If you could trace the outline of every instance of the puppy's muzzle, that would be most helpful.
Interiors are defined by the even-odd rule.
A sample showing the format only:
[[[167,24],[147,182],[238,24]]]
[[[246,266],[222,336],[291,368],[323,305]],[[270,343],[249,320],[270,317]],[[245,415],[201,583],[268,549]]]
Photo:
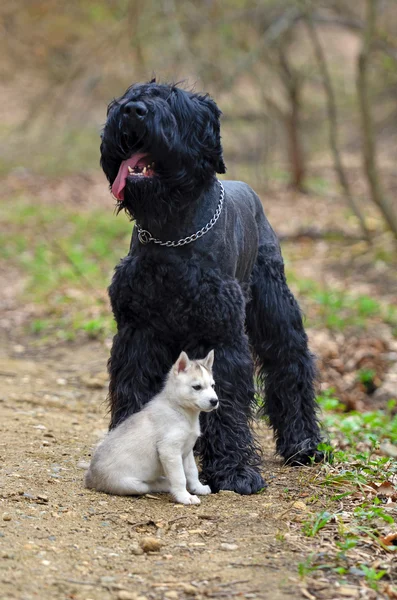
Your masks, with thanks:
[[[216,408],[218,407],[219,401],[216,399],[211,399],[210,402],[211,407],[215,409]]]

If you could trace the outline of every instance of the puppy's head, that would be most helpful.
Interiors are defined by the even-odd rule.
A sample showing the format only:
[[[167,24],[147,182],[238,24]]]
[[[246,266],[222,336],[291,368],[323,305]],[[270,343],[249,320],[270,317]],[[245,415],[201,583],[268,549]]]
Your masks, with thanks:
[[[154,80],[145,84],[134,84],[119,98],[112,101],[108,107],[107,120],[102,133],[101,154],[101,165],[110,183],[113,194],[120,206],[138,218],[140,203],[150,195],[162,198],[179,197],[198,193],[214,179],[216,173],[225,173],[225,166],[223,161],[219,120],[221,113],[214,101],[206,95],[202,95],[181,89],[175,85],[157,84]]]
[[[203,360],[190,360],[185,352],[182,352],[171,370],[168,382],[172,388],[172,396],[177,404],[188,410],[200,412],[200,411],[209,412],[218,408],[219,403],[217,395],[215,391],[215,383],[212,374],[212,367],[214,359],[214,351],[212,350]]]

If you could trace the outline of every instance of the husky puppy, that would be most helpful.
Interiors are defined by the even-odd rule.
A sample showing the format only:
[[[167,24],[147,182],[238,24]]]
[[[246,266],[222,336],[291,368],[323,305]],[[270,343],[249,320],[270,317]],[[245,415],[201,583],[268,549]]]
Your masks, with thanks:
[[[133,414],[115,428],[111,430],[97,448],[85,477],[85,486],[99,491],[120,495],[138,495],[153,492],[170,492],[177,503],[188,504],[201,504],[196,494],[203,495],[212,493],[210,487],[200,483],[193,453],[193,448],[200,434],[199,415],[201,411],[208,412],[218,408],[218,398],[215,392],[212,371],[214,352],[212,349],[204,360],[190,360],[185,352],[182,352],[168,374],[163,390],[158,394],[138,412]]]

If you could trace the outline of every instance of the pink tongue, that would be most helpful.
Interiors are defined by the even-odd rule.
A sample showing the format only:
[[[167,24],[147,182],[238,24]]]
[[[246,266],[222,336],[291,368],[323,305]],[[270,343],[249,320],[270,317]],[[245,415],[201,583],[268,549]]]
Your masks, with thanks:
[[[121,201],[124,199],[124,190],[126,183],[126,179],[128,175],[128,167],[133,168],[137,165],[139,161],[147,155],[144,153],[140,153],[132,155],[129,159],[122,162],[120,166],[118,174],[112,185],[111,191],[116,198]]]

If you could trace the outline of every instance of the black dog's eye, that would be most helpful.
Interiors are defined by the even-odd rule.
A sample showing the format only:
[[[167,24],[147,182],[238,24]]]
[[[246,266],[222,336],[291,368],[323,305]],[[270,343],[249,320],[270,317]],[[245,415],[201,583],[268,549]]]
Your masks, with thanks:
[[[194,385],[192,386],[194,390],[198,391],[202,389],[202,386],[200,385]]]

